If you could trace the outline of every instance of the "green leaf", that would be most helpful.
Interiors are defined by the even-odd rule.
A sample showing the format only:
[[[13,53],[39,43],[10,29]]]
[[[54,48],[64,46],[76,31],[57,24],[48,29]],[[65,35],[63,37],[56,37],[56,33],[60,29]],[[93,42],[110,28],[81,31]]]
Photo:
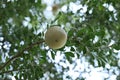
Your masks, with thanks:
[[[75,51],[75,48],[73,47],[71,47],[70,51]]]
[[[72,52],[65,52],[65,55],[70,57],[74,57],[74,53]]]
[[[55,54],[52,50],[51,52],[51,55],[52,59],[55,59]]]

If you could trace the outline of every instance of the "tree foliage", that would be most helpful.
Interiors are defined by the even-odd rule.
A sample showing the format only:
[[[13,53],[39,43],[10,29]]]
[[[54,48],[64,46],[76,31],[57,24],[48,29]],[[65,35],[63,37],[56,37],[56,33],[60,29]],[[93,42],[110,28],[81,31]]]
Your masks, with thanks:
[[[82,1],[76,0],[52,0],[55,2],[54,3],[51,7],[54,14],[52,18],[46,17],[47,14],[44,13],[47,7],[47,4],[43,3],[44,0],[43,1],[39,0],[1,0],[0,3],[0,76],[4,79],[10,75],[15,76],[16,79],[33,80],[38,80],[44,76],[44,74],[50,74],[48,75],[51,80],[57,79],[62,80],[62,77],[63,73],[58,73],[56,67],[55,69],[55,64],[50,58],[48,54],[50,53],[52,57],[53,61],[58,51],[62,54],[64,54],[66,59],[72,64],[73,63],[72,59],[76,54],[78,59],[80,59],[82,55],[83,56],[85,57],[88,62],[94,66],[95,66],[95,64],[94,60],[96,60],[98,65],[97,66],[101,66],[105,67],[106,63],[110,64],[112,66],[116,66],[120,69],[118,62],[120,59],[120,57],[116,57],[118,56],[118,52],[115,51],[120,49],[120,5],[119,7],[120,1],[118,0],[80,0]],[[44,34],[47,29],[48,28],[53,25],[59,25],[63,27],[68,33],[68,39],[65,47],[62,48],[58,50],[53,50],[48,48],[46,44],[44,42]],[[80,6],[83,6],[76,10],[76,9],[70,7],[70,4],[82,5]],[[66,11],[61,10],[64,6],[66,7]],[[70,51],[66,51],[66,48],[70,48]],[[62,71],[67,70],[62,67]],[[53,7],[54,4],[57,4],[55,8],[55,6]]]

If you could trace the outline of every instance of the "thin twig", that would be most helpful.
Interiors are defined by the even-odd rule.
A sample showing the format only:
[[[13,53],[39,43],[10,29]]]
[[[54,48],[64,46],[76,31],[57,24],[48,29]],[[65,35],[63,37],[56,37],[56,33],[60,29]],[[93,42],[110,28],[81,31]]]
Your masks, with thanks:
[[[13,61],[19,57],[25,52],[23,51],[29,50],[33,47],[37,45],[39,45],[39,44],[44,42],[44,40],[41,40],[37,42],[32,44],[25,48],[20,52],[19,52],[11,58],[1,66],[0,67],[0,71],[6,67],[11,61]]]

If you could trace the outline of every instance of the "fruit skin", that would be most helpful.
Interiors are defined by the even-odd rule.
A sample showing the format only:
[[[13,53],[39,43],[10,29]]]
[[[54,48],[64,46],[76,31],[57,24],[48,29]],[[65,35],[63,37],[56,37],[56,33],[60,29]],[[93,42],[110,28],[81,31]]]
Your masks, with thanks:
[[[48,46],[53,49],[57,49],[61,48],[66,44],[67,38],[67,34],[64,29],[61,28],[57,26],[53,26],[55,27],[50,27],[45,34],[45,41]]]

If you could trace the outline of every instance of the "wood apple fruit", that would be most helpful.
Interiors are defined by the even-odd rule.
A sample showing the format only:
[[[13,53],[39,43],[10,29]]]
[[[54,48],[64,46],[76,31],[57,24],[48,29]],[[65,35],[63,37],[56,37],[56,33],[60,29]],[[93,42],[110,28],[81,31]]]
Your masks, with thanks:
[[[45,36],[45,41],[48,46],[53,49],[57,49],[61,48],[66,44],[67,38],[67,34],[64,29],[63,29],[58,26],[53,26],[55,27],[51,27],[46,31]]]

